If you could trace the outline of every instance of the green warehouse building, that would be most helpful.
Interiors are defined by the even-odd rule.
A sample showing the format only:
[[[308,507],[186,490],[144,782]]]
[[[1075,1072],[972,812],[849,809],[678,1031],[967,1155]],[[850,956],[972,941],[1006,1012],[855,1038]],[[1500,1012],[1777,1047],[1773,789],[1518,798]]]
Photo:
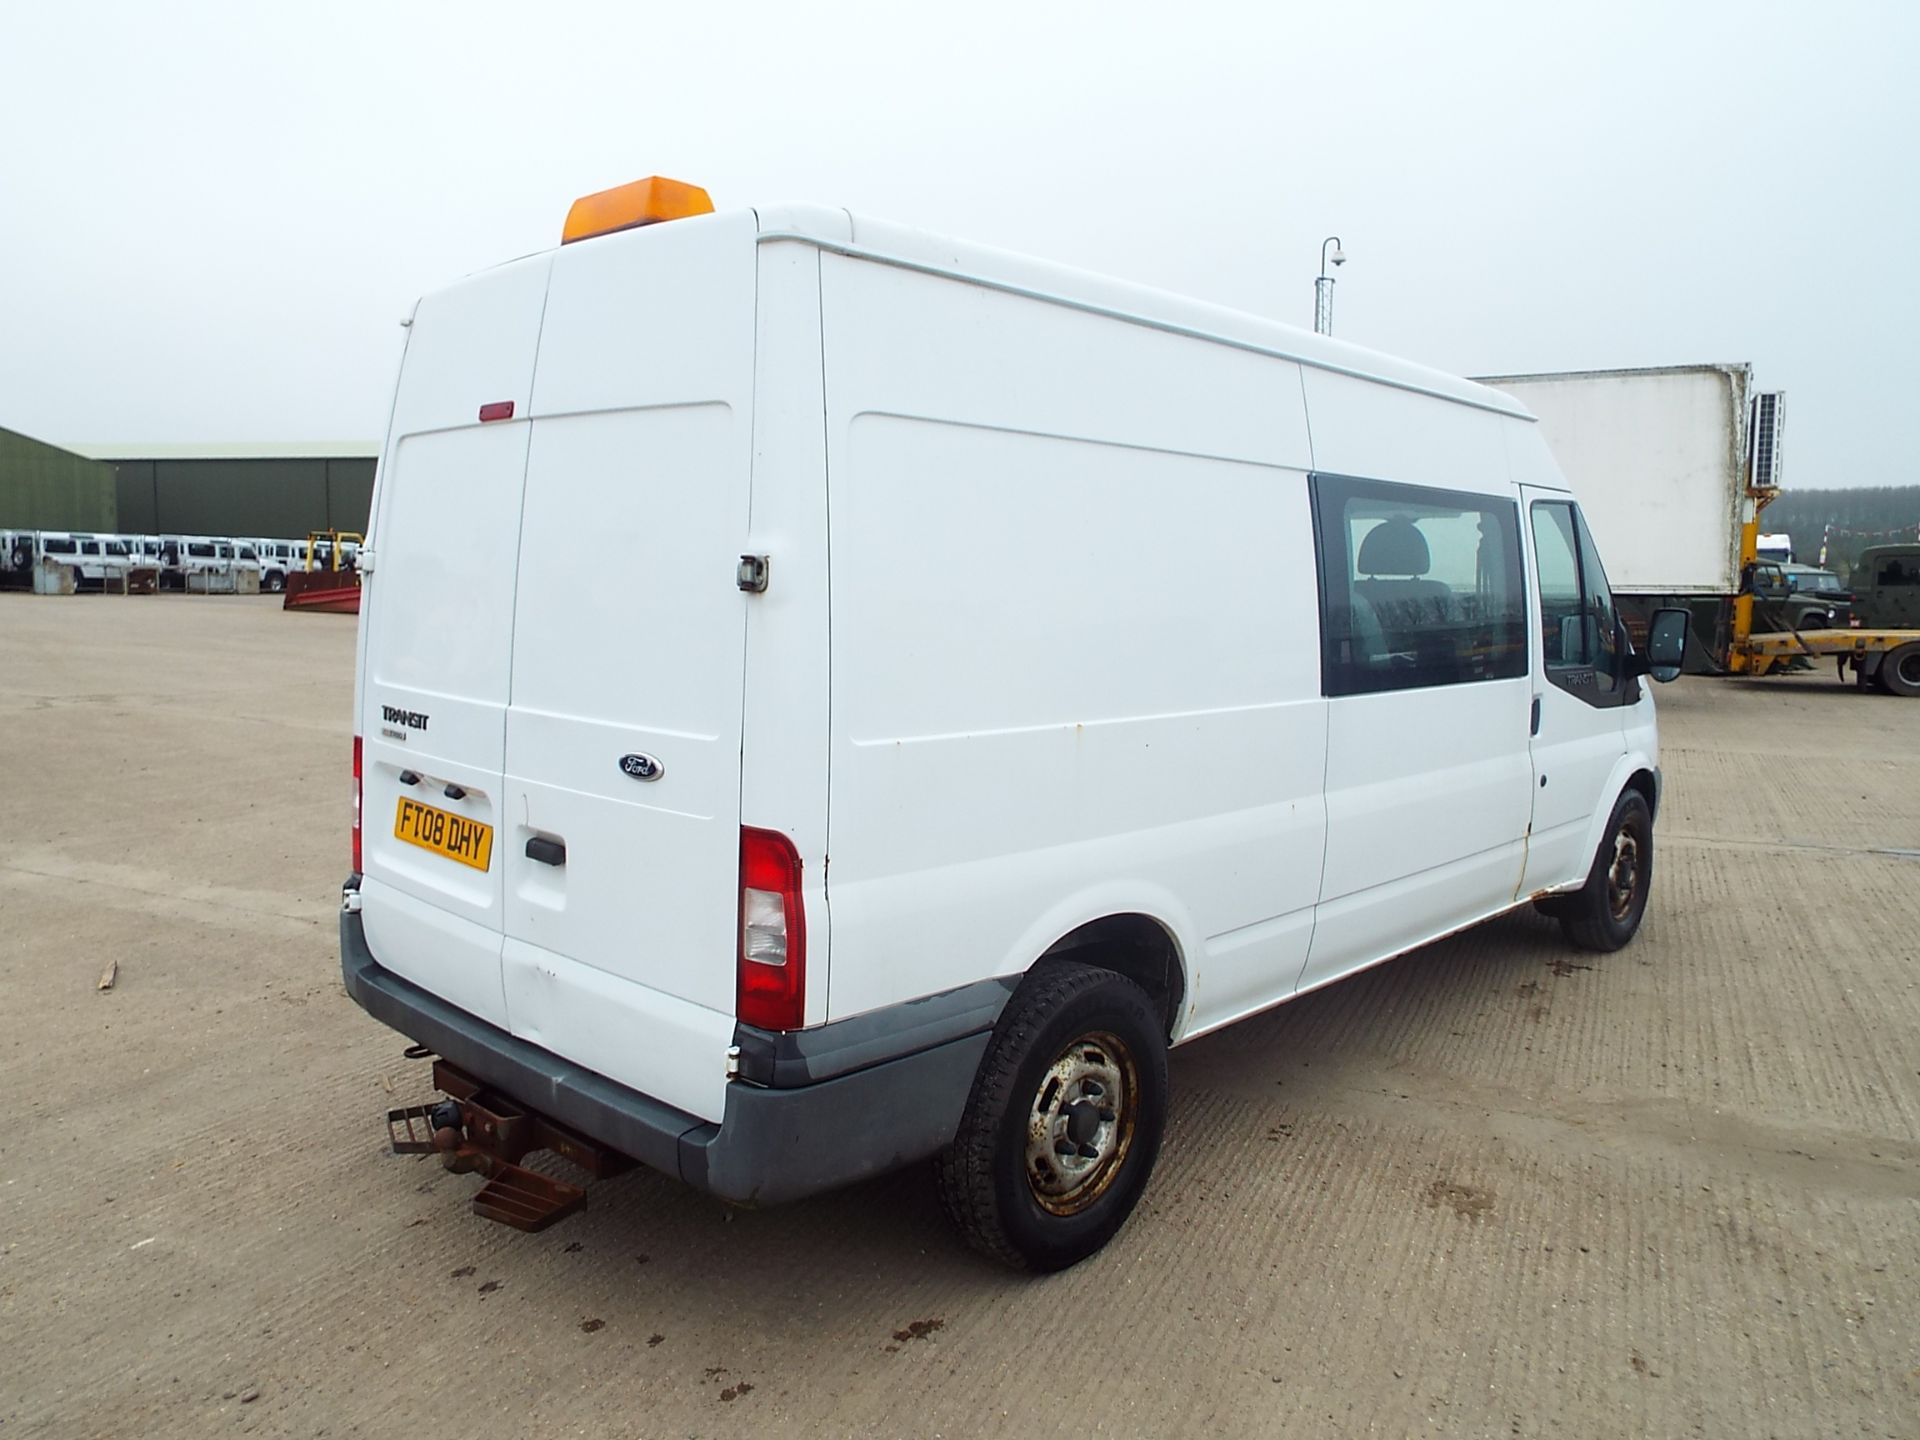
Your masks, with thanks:
[[[0,529],[68,530],[142,534],[187,534],[297,538],[315,530],[366,531],[378,446],[370,442],[84,445],[65,449],[0,428]]]
[[[116,530],[117,482],[114,467],[10,430],[0,428],[0,529],[110,531]]]

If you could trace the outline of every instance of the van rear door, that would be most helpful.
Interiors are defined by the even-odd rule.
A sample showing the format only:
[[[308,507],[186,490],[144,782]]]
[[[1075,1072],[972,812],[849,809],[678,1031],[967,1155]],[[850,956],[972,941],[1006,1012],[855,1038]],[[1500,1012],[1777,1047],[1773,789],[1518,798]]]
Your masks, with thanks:
[[[365,657],[358,731],[362,738],[362,911],[369,948],[383,966],[492,1024],[509,1025],[501,978],[504,833],[512,823],[501,802],[519,519],[527,459],[533,370],[551,255],[542,255],[492,270],[421,301],[410,327],[372,527],[380,563],[362,586]]]
[[[505,1001],[515,1035],[704,1119],[721,1118],[735,1003],[744,635],[748,600],[734,582],[747,534],[754,354],[756,230],[751,213],[678,220],[566,245],[555,258],[540,343],[513,628],[512,700],[506,723],[506,816],[497,841],[506,884]]]

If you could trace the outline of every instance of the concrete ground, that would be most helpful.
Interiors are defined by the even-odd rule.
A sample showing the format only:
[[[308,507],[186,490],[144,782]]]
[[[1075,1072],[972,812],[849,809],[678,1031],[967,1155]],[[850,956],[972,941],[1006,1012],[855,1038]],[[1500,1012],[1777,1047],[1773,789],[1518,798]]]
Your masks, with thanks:
[[[0,596],[0,1435],[1313,1435],[1914,1437],[1920,1421],[1920,704],[1838,689],[1823,676],[1770,682],[1687,680],[1661,691],[1668,787],[1654,900],[1638,942],[1611,958],[1578,954],[1529,913],[1483,927],[1176,1052],[1166,1154],[1141,1210],[1109,1251],[1058,1278],[1020,1279],[956,1245],[921,1169],[788,1209],[738,1214],[646,1171],[596,1186],[588,1212],[535,1237],[493,1227],[466,1210],[477,1181],[383,1153],[383,1111],[428,1096],[427,1069],[345,998],[336,974],[335,906],[347,859],[351,620],[282,613],[270,599]]]

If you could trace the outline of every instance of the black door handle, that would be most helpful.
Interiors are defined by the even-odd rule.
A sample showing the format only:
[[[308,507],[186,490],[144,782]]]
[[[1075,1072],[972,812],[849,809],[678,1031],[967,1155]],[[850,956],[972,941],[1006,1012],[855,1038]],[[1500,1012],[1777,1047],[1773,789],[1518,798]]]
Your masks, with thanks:
[[[527,857],[538,862],[554,866],[564,866],[566,857],[566,848],[564,842],[537,836],[526,841],[525,853]]]
[[[1535,737],[1539,734],[1541,718],[1541,696],[1535,695],[1532,700],[1530,735]]]

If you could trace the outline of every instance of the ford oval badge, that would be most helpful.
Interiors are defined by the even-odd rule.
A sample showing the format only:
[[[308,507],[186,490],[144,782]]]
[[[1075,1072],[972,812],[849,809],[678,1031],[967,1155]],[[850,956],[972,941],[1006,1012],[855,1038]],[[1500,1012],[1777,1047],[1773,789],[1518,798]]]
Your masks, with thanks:
[[[619,763],[622,771],[630,777],[645,781],[657,780],[664,772],[664,767],[658,759],[648,754],[631,753],[622,756]]]

